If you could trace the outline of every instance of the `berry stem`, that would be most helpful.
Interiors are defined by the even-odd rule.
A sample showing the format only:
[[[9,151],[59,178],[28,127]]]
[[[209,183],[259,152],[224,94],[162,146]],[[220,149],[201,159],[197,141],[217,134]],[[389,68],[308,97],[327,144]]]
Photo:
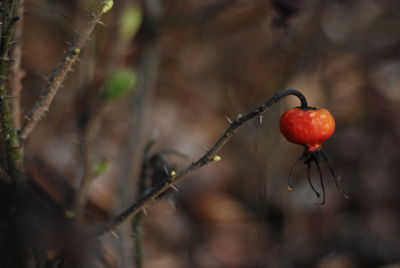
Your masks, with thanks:
[[[304,95],[299,91],[295,89],[286,89],[276,93],[274,97],[277,98],[276,102],[280,101],[283,98],[287,96],[292,95],[298,97],[301,103],[300,109],[309,109],[308,103]]]
[[[306,99],[304,95],[299,91],[295,89],[285,89],[278,92],[269,100],[263,104],[256,108],[251,112],[244,116],[246,118],[245,122],[246,121],[256,116],[257,116],[271,106],[275,104],[285,97],[292,95],[298,97],[301,103],[301,104],[300,108],[306,110],[310,108]]]

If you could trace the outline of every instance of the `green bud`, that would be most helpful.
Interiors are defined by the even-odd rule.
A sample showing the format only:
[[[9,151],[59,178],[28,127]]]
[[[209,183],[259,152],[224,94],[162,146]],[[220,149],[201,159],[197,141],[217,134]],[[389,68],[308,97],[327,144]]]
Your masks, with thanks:
[[[213,157],[213,161],[217,161],[216,162],[221,160],[221,157],[217,155],[216,155]]]

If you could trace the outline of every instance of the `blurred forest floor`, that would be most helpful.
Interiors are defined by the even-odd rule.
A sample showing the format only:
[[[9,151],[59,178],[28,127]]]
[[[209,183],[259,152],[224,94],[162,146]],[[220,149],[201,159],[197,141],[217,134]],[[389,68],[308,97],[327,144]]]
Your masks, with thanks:
[[[226,119],[246,113],[269,98],[280,89],[295,88],[303,92],[312,106],[327,107],[336,118],[337,131],[323,146],[333,159],[341,176],[341,184],[351,199],[345,201],[336,189],[328,170],[324,170],[327,187],[327,202],[323,207],[308,185],[304,168],[300,166],[295,170],[296,188],[290,193],[286,189],[289,170],[302,151],[301,147],[286,142],[279,132],[278,121],[283,111],[298,104],[294,98],[289,98],[268,110],[261,119],[247,123],[220,152],[222,161],[204,167],[177,184],[179,192],[171,195],[172,200],[160,200],[149,208],[143,220],[144,247],[144,268],[197,267],[201,268],[302,267],[336,268],[371,267],[393,268],[400,267],[400,185],[400,2],[396,0],[376,1],[368,0],[302,1],[296,14],[287,17],[267,0],[168,0],[160,2],[157,28],[145,30],[155,35],[148,37],[141,30],[133,39],[127,40],[119,35],[123,13],[134,5],[141,10],[143,3],[139,1],[119,0],[103,19],[105,26],[99,26],[85,48],[79,64],[57,96],[46,119],[39,123],[26,148],[25,165],[31,177],[60,204],[67,204],[71,194],[65,188],[77,189],[82,168],[82,124],[95,91],[102,87],[109,76],[120,68],[128,68],[139,73],[147,66],[147,85],[138,84],[133,96],[107,102],[90,150],[95,161],[107,159],[112,167],[92,183],[90,190],[90,200],[85,222],[93,226],[115,215],[134,200],[137,181],[123,176],[129,172],[138,173],[138,158],[149,141],[157,137],[152,153],[162,149],[174,149],[189,156],[189,161],[170,155],[167,160],[178,169],[198,158],[223,132],[228,124]],[[62,56],[67,43],[87,18],[84,11],[90,0],[26,0],[23,45],[23,67],[26,73],[23,83],[23,105],[27,111],[39,95],[45,83],[45,78]],[[132,267],[133,244],[128,225],[109,235],[102,238],[105,267]],[[125,158],[130,150],[136,150],[136,158]],[[319,180],[316,171],[311,179]],[[134,141],[129,140],[132,135],[138,138]]]

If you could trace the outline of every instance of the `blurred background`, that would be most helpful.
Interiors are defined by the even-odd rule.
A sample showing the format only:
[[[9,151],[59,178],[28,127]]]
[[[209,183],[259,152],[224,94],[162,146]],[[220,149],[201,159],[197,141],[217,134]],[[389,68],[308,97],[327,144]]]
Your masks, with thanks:
[[[177,183],[178,193],[170,193],[147,208],[147,214],[142,217],[143,268],[196,267],[200,268],[305,267],[332,268],[374,267],[391,268],[400,267],[400,143],[400,4],[397,0],[374,1],[370,0],[162,0],[143,1],[119,0],[105,16],[82,53],[80,61],[57,96],[47,116],[35,130],[26,149],[25,166],[30,177],[60,208],[68,209],[81,179],[85,156],[90,155],[92,165],[102,169],[90,187],[88,207],[82,220],[86,226],[95,226],[113,217],[137,198],[140,171],[145,146],[153,140],[150,155],[162,150],[176,150],[188,156],[183,158],[176,154],[164,155],[169,169],[181,169],[205,153],[229,125],[227,119],[250,111],[283,88],[296,88],[305,94],[310,105],[329,109],[336,118],[337,131],[323,146],[334,161],[341,185],[351,199],[345,200],[336,189],[328,169],[323,170],[328,200],[322,207],[307,182],[305,168],[301,164],[294,170],[295,188],[291,193],[286,190],[290,168],[303,151],[301,146],[289,144],[279,132],[278,121],[283,111],[299,104],[296,98],[288,97],[239,130],[219,154],[223,160],[204,167]],[[78,29],[85,25],[93,0],[26,0],[22,65],[26,73],[23,83],[23,108],[28,111],[40,94],[50,74]],[[132,223],[127,223],[115,232],[101,237],[89,267],[138,267]],[[58,255],[52,244],[46,250],[48,258]],[[313,169],[311,178],[320,190],[317,171]],[[158,167],[150,166],[151,172],[156,173]]]

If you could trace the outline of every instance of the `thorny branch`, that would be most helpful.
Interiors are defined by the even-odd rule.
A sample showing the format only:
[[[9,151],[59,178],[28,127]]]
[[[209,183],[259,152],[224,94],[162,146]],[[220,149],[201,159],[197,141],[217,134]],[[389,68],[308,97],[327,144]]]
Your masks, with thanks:
[[[141,212],[150,202],[154,201],[157,197],[168,189],[172,187],[174,183],[196,170],[211,162],[219,160],[216,155],[230,138],[232,137],[236,130],[246,122],[256,117],[262,113],[268,108],[278,102],[283,98],[290,95],[294,95],[300,99],[302,108],[307,108],[308,106],[305,96],[297,90],[293,89],[286,89],[276,93],[273,97],[244,116],[240,115],[231,122],[229,126],[212,147],[201,157],[196,161],[192,163],[181,171],[171,174],[152,188],[119,215],[109,221],[98,227],[94,230],[94,235],[99,236],[111,231],[127,220]]]
[[[58,64],[48,80],[46,88],[33,108],[26,116],[20,135],[20,140],[26,140],[29,136],[38,122],[45,114],[48,110],[51,104],[53,99],[64,81],[67,75],[72,69],[73,64],[78,60],[81,50],[89,38],[94,29],[97,24],[101,23],[100,20],[106,9],[106,5],[109,4],[109,1],[103,0],[92,14],[90,19],[82,30],[77,36],[75,42],[70,45],[61,61]]]

